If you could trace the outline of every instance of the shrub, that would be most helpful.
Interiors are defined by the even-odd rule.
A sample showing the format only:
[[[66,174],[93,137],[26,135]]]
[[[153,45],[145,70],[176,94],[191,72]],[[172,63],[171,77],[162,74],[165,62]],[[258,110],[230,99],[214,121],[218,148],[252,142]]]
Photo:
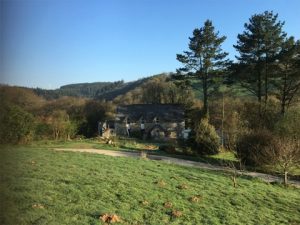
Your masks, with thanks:
[[[182,154],[187,155],[194,155],[194,152],[191,146],[191,138],[186,139],[180,138],[177,141],[178,147],[182,150]],[[190,137],[190,134],[189,135]]]
[[[36,124],[35,131],[35,137],[37,140],[42,139],[51,139],[52,137],[52,129],[50,125],[51,124],[44,123],[46,122],[39,122]]]
[[[267,102],[266,108],[262,107],[262,111],[260,114],[260,104],[256,102],[251,101],[247,102],[245,102],[244,106],[241,111],[241,119],[244,121],[248,128],[253,129],[266,129],[273,130],[274,128],[275,122],[279,119],[280,115],[279,111],[279,107],[278,103],[274,100],[274,98],[269,97],[268,104]]]
[[[15,105],[9,104],[8,103],[1,106],[0,111],[0,142],[3,143],[14,143],[14,144],[22,142],[26,142],[32,138],[34,127],[34,118],[32,115],[21,108]]]
[[[300,107],[296,107],[286,112],[286,114],[276,123],[275,127],[275,131],[278,136],[283,137],[290,138],[294,138],[300,140]]]
[[[210,123],[209,125],[208,119],[202,119],[198,125],[197,124],[195,130],[192,136],[192,140],[193,142],[192,147],[195,152],[202,154],[216,154],[219,152],[220,142],[220,138],[216,132],[215,128]]]
[[[270,131],[266,130],[256,130],[249,133],[243,135],[238,141],[236,147],[237,156],[245,165],[254,166],[261,166],[265,165],[267,160],[268,160],[266,156],[269,155],[269,152],[276,148],[276,142],[275,138]]]

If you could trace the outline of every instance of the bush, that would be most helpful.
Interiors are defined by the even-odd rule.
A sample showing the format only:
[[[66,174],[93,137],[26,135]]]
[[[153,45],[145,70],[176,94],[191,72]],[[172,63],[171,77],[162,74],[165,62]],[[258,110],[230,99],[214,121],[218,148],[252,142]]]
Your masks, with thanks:
[[[265,157],[274,149],[276,149],[275,144],[276,146],[276,142],[275,138],[270,131],[266,130],[256,130],[242,136],[241,137],[238,141],[236,147],[237,156],[245,165],[254,166],[262,166],[266,164],[267,164],[266,160],[272,160]],[[272,162],[268,162],[268,164],[270,163]]]
[[[192,140],[193,144],[192,145],[193,150],[201,154],[207,154],[211,155],[212,154],[216,154],[219,152],[220,142],[220,138],[216,132],[215,128],[210,123],[209,125],[208,119],[202,119],[198,125],[197,124],[195,130],[192,136]]]
[[[32,138],[34,127],[34,117],[29,113],[25,111],[21,108],[15,105],[10,104],[6,103],[8,104],[3,104],[1,108],[0,109],[0,142],[3,143],[14,143],[14,144],[22,142],[27,142]]]
[[[294,138],[300,140],[300,107],[295,107],[286,112],[286,114],[276,123],[275,127],[275,131],[278,136],[283,137],[290,138]]]
[[[274,99],[270,97],[267,104],[266,108],[262,107],[261,111],[263,112],[259,113],[259,107],[260,109],[259,103],[251,101],[247,102],[245,102],[244,106],[241,111],[241,118],[244,122],[247,127],[251,129],[266,129],[273,130],[274,128],[275,122],[279,119],[280,115],[279,105],[278,104]]]
[[[51,139],[53,137],[52,133],[52,129],[50,125],[51,124],[48,124],[44,122],[39,122],[36,124],[35,131],[35,139],[39,140],[40,139]]]
[[[185,155],[195,155],[195,153],[192,148],[191,145],[191,139],[189,138],[186,140],[182,138],[181,138],[177,140],[178,145],[182,151],[182,154]]]

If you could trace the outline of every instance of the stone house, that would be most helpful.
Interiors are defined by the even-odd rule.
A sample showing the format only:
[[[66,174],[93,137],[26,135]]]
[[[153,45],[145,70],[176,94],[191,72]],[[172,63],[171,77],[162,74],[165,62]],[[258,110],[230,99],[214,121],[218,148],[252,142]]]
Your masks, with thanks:
[[[131,105],[126,105],[118,106],[117,109],[114,128],[116,135],[123,136],[128,134],[127,130],[130,128],[130,136],[133,136],[137,134],[143,136],[143,138],[150,138],[160,140],[167,140],[179,138],[183,138],[183,132],[185,128],[185,119],[184,110],[182,106],[178,104],[135,104]]]

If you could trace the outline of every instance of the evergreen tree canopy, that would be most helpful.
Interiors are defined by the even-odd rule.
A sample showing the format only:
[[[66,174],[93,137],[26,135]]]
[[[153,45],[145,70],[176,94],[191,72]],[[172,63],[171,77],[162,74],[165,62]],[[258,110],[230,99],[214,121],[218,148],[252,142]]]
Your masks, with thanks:
[[[237,45],[233,45],[240,54],[240,56],[235,57],[242,63],[255,63],[266,60],[270,61],[275,59],[274,57],[278,54],[281,49],[282,43],[285,37],[286,37],[286,33],[281,30],[285,22],[278,21],[278,14],[274,14],[271,12],[266,11],[261,14],[255,14],[249,19],[249,23],[244,23],[245,30],[242,34],[238,34],[238,38]]]
[[[276,62],[277,67],[276,72],[277,78],[274,82],[276,89],[276,95],[281,102],[281,113],[284,114],[286,110],[290,105],[294,99],[297,94],[299,94],[300,86],[300,41],[295,41],[293,37],[287,38],[283,44],[282,49]]]
[[[249,19],[249,23],[244,23],[245,31],[241,34],[238,35],[237,45],[234,46],[240,55],[235,57],[239,60],[239,77],[242,81],[244,86],[257,97],[259,103],[261,104],[262,97],[265,96],[265,104],[267,101],[270,84],[268,84],[273,70],[272,65],[275,62],[282,47],[283,42],[287,34],[282,29],[284,22],[278,21],[278,14],[273,14],[273,12],[266,11],[263,13],[254,15]]]
[[[222,50],[221,45],[225,40],[227,38],[224,36],[219,37],[219,32],[215,32],[215,29],[210,20],[206,20],[203,27],[199,29],[198,28],[193,31],[193,36],[188,39],[190,40],[189,47],[190,51],[184,51],[184,54],[177,54],[177,60],[184,64],[184,67],[179,69],[178,72],[182,72],[189,75],[195,75],[202,80],[203,97],[204,105],[204,110],[205,114],[208,114],[208,91],[211,85],[214,83],[212,78],[221,71],[227,64],[229,60],[224,60],[228,54]]]

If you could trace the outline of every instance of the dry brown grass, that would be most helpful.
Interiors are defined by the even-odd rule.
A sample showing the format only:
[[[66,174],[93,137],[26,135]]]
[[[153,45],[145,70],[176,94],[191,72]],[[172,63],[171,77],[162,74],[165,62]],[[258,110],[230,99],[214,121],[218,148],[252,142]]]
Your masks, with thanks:
[[[192,196],[190,199],[191,202],[195,202],[196,204],[198,202],[203,198],[199,195],[194,195],[196,196]]]
[[[121,221],[120,217],[115,214],[104,214],[102,215],[101,215],[99,219],[106,223],[110,224],[113,223],[117,222],[121,222]]]
[[[150,203],[146,200],[145,200],[140,203],[144,206],[150,205],[148,204]]]
[[[177,188],[183,190],[184,189],[188,189],[189,188],[188,185],[184,184],[180,184],[182,185],[177,186]]]
[[[164,205],[165,208],[172,208],[173,206],[174,205],[170,202],[165,202]]]
[[[36,203],[38,204],[34,204],[33,203],[32,208],[44,209],[45,208],[42,204]]]
[[[172,216],[176,218],[179,217],[180,217],[184,214],[180,211],[178,210],[173,210],[172,212]]]
[[[166,182],[164,180],[160,180],[155,182],[160,188],[162,188],[166,186]]]

